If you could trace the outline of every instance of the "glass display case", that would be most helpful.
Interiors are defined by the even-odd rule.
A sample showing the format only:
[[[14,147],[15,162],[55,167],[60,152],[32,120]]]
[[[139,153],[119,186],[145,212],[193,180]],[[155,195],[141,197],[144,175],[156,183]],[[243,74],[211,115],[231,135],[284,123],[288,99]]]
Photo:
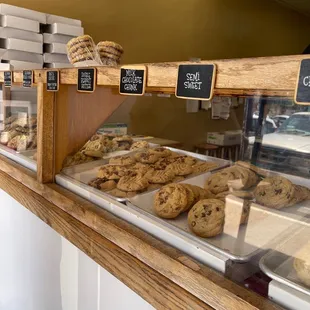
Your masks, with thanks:
[[[17,86],[10,88],[5,88],[4,85],[1,92],[0,107],[1,115],[0,122],[0,153],[30,169],[36,172],[37,128],[37,91],[35,87],[29,88],[24,88]]]

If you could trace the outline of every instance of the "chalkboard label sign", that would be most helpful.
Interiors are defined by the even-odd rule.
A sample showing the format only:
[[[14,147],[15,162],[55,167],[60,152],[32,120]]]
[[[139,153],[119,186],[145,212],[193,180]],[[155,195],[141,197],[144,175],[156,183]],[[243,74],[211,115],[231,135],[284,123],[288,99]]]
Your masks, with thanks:
[[[80,68],[82,69],[78,69],[78,82],[77,89],[79,92],[83,92],[90,93],[94,92],[96,83],[96,69],[94,68]]]
[[[12,85],[12,72],[10,71],[5,71],[4,74],[4,86],[7,87],[11,87]]]
[[[125,95],[132,95],[139,96],[144,95],[145,91],[146,79],[146,66],[122,66],[121,69],[120,80],[119,93]]]
[[[23,73],[23,87],[27,88],[32,87],[33,83],[33,71],[31,70],[24,70]]]
[[[56,92],[59,90],[59,71],[57,70],[50,70],[52,71],[47,71],[47,77],[46,75],[47,81],[47,85],[46,83],[47,91],[51,91]]]
[[[180,66],[179,64],[177,81],[177,85],[175,93],[176,97],[180,98],[189,99],[208,100],[212,99],[215,79],[216,68],[214,64],[185,64]]]
[[[310,59],[305,59],[301,61],[299,71],[298,77],[296,85],[295,96],[295,102],[296,104],[305,105],[310,105]]]

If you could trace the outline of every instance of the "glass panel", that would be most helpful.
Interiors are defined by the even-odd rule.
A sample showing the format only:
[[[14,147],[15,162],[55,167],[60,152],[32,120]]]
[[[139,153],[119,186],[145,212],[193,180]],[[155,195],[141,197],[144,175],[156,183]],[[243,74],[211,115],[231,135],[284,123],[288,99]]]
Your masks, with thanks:
[[[36,170],[37,129],[37,91],[35,87],[31,88],[24,88],[15,86],[11,88],[5,88],[1,91],[0,108],[0,153],[16,161],[30,169]]]

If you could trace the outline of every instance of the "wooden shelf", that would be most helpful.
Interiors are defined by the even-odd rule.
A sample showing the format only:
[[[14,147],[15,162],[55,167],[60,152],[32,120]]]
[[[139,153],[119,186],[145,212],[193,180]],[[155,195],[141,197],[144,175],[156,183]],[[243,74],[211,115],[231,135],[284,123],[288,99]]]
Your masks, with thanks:
[[[279,96],[292,96],[295,88],[300,60],[308,58],[307,55],[294,55],[292,56],[270,57],[239,59],[201,61],[201,64],[215,63],[217,67],[217,71],[215,89],[215,94],[220,95],[256,95]],[[176,82],[178,65],[191,62],[169,62],[165,63],[155,63],[145,64],[148,69],[146,92],[174,93]],[[97,86],[102,86],[115,88],[119,87],[120,67],[97,67]],[[74,85],[77,84],[77,67],[70,69],[60,69],[60,84]],[[46,83],[46,69],[34,70],[34,84]],[[13,80],[16,85],[22,83],[22,71],[15,71],[13,74]],[[0,72],[0,83],[4,81],[3,72]]]

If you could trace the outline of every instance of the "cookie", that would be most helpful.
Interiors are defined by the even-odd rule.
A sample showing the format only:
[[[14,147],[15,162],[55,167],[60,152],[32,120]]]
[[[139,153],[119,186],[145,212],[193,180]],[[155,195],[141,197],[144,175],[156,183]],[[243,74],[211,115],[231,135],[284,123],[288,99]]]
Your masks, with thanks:
[[[108,180],[104,182],[103,182],[99,185],[99,189],[103,191],[109,191],[115,188],[116,188],[117,183],[113,180]]]
[[[309,199],[309,192],[308,188],[300,185],[294,185],[294,194],[290,201],[288,202],[287,206],[293,206],[298,203],[303,201]]]
[[[138,141],[134,143],[133,143],[130,149],[131,150],[144,149],[148,149],[149,147],[149,143],[146,141]]]
[[[97,189],[101,189],[100,186],[101,184],[106,182],[107,180],[108,179],[100,178],[96,178],[92,179],[92,180],[88,182],[88,185]]]
[[[164,186],[155,194],[154,201],[154,208],[155,212],[159,217],[166,218],[175,218],[183,212],[185,211],[188,203],[187,192],[185,188],[179,184],[173,184],[169,184]]]
[[[119,58],[121,58],[122,54],[123,53],[113,47],[109,46],[100,45],[100,43],[98,43],[97,46],[97,50],[99,54],[103,53],[107,53],[112,54],[118,57]]]
[[[295,255],[293,266],[296,272],[297,276],[302,283],[310,287],[310,242],[308,242],[305,246],[300,249]]]
[[[174,155],[170,158],[173,158],[175,164],[176,163],[184,163],[192,166],[196,164],[197,162],[197,160],[193,157],[185,155],[183,155],[177,154],[179,155]]]
[[[161,158],[156,162],[154,163],[153,168],[158,169],[165,169],[170,165],[176,161],[174,159],[169,157],[164,157],[166,158]]]
[[[74,38],[69,41],[68,40],[67,47],[69,50],[74,47],[82,44],[87,45],[93,43],[93,40],[91,36],[87,35],[83,35]]]
[[[101,158],[107,152],[107,148],[103,140],[97,139],[98,140],[89,141],[84,147],[84,153],[88,156],[96,157]]]
[[[270,172],[266,170],[260,168],[250,163],[242,161],[238,161],[234,164],[236,165],[250,170],[263,177],[268,177],[270,174]]]
[[[226,203],[226,196],[230,194],[230,192],[228,191],[224,191],[226,192],[222,192],[215,195],[215,199],[221,200],[222,202]]]
[[[117,188],[120,190],[128,192],[133,191],[139,191],[147,188],[149,185],[148,179],[143,175],[139,173],[132,173],[131,175],[122,177],[119,181],[117,185]]]
[[[217,236],[223,232],[224,223],[225,217],[225,206],[223,202],[219,200],[215,199],[204,199],[196,203],[191,209],[188,214],[188,224],[193,233],[201,237],[206,238]]]
[[[100,167],[98,172],[97,175],[98,178],[105,178],[111,180],[117,180],[124,176],[127,172],[127,171],[124,167],[115,165],[105,165],[101,167]]]
[[[146,173],[145,177],[148,179],[149,183],[162,184],[172,181],[175,176],[175,174],[172,169],[159,170],[151,169]]]
[[[72,156],[67,156],[63,163],[63,167],[67,167],[76,165],[81,164],[92,161],[96,160],[94,159],[96,158],[89,156],[85,155],[83,152],[78,152]]]
[[[187,195],[187,205],[184,211],[186,211],[190,209],[198,200],[198,198],[195,193],[195,192],[192,187],[188,184],[187,184],[181,183],[183,184],[179,184],[185,188]]]
[[[149,165],[140,163],[141,162],[136,162],[136,163],[126,168],[131,171],[136,172],[143,174],[146,174],[150,169]]]
[[[129,150],[133,142],[132,138],[130,136],[124,135],[124,136],[115,137],[112,141],[117,143],[118,145],[118,149],[121,150]]]
[[[99,49],[103,47],[111,47],[115,49],[121,53],[122,53],[124,52],[123,48],[120,44],[110,41],[102,41],[98,43],[97,46]]]
[[[238,197],[244,199],[250,200],[254,199],[254,195],[253,191],[249,191],[235,190],[232,188],[230,188],[229,193],[230,194],[234,195],[232,196]]]
[[[254,196],[256,200],[256,202],[262,205],[276,209],[280,209],[287,206],[291,200],[294,195],[294,190],[295,192],[294,185],[290,181],[283,177],[279,176],[270,177],[266,178],[258,184],[254,192]]]
[[[180,182],[186,179],[184,178],[186,177],[180,176],[176,176],[172,181],[173,183]]]
[[[147,191],[151,191],[156,190],[162,187],[162,185],[160,184],[150,184],[147,189]]]
[[[155,153],[147,152],[140,152],[142,153],[138,153],[134,156],[137,161],[146,164],[152,164],[156,162],[159,158],[159,155]]]
[[[163,147],[156,147],[158,148],[153,148],[148,151],[151,153],[156,154],[160,157],[166,157],[170,156],[172,152],[170,150]]]
[[[113,165],[117,165],[122,166],[131,165],[135,163],[136,162],[134,158],[130,156],[115,156],[117,157],[113,157],[109,160],[109,164]]]
[[[127,198],[127,192],[119,190],[119,189],[116,188],[112,190],[107,192],[109,195],[119,198]]]
[[[99,53],[101,58],[107,58],[112,59],[118,61],[120,58],[120,56],[118,55],[103,51],[100,51]]]
[[[176,162],[177,163],[170,164],[167,168],[167,169],[171,169],[174,173],[175,175],[180,176],[185,176],[191,174],[193,171],[191,164],[190,166],[189,164]]]
[[[192,166],[193,172],[195,174],[199,174],[201,173],[210,171],[214,169],[218,168],[219,165],[217,163],[211,162],[198,162]]]

